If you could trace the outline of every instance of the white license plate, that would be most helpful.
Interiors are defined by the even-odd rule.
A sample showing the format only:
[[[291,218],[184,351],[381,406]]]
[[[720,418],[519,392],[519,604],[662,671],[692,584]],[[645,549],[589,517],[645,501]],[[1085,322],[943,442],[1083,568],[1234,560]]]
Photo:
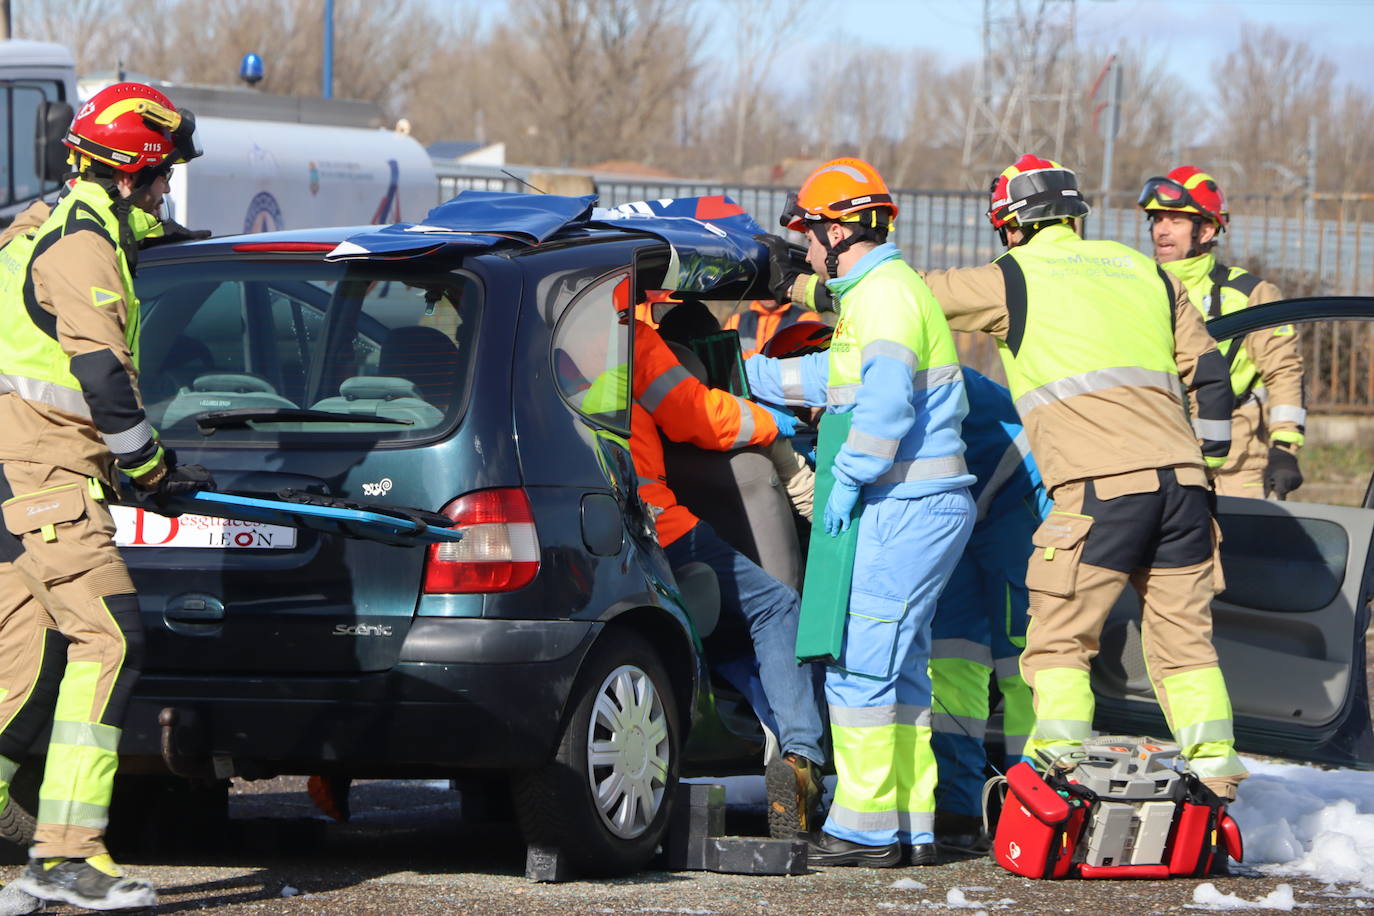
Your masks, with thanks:
[[[244,549],[290,549],[296,545],[296,529],[285,526],[189,514],[184,514],[177,518],[169,518],[138,507],[109,506],[117,527],[115,542],[119,547],[158,547]]]

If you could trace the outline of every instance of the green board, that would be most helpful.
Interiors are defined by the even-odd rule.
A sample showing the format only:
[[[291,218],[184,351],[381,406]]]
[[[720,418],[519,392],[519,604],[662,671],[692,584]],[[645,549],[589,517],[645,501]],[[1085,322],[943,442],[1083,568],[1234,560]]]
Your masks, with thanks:
[[[824,508],[834,485],[832,468],[835,457],[849,435],[852,414],[848,413],[825,413],[821,421],[818,441],[814,497],[814,513],[803,588],[796,651],[798,662],[832,662],[838,658],[842,647],[859,529],[857,520],[836,538],[826,532],[823,521]],[[862,512],[862,501],[856,508]]]

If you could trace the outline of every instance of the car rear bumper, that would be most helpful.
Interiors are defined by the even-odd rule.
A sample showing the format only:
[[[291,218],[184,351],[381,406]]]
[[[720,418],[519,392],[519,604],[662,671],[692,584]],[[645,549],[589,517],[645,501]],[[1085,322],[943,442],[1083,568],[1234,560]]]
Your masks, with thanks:
[[[563,710],[582,660],[601,627],[598,622],[465,619],[417,619],[407,636],[401,662],[387,672],[334,677],[292,677],[263,674],[236,677],[157,673],[146,674],[138,684],[126,721],[120,754],[126,758],[172,757],[172,768],[207,770],[215,758],[233,758],[235,773],[313,772],[336,761],[353,775],[476,768],[531,767],[553,755]]]

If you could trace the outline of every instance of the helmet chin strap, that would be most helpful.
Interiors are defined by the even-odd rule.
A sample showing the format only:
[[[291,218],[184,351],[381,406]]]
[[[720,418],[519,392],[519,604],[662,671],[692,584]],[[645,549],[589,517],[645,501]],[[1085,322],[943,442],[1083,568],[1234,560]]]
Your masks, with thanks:
[[[850,248],[857,242],[862,240],[858,232],[852,232],[844,239],[833,246],[828,242],[828,223],[824,223],[819,226],[813,227],[811,231],[826,253],[825,265],[829,279],[836,279],[838,275],[838,257]]]
[[[1200,237],[1202,222],[1201,218],[1195,216],[1191,220],[1192,227],[1190,237],[1190,247],[1187,254],[1187,258],[1197,257],[1202,253],[1200,249],[1201,242]]]

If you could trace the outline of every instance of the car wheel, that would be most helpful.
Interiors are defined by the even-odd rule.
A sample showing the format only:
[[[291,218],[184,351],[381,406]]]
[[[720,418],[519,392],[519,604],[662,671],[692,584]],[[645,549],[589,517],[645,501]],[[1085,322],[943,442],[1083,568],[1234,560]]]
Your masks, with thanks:
[[[570,702],[572,712],[565,725],[555,759],[539,769],[518,774],[512,782],[517,814],[527,844],[556,848],[578,872],[587,875],[613,875],[630,873],[644,867],[655,853],[666,829],[670,802],[677,784],[681,740],[677,709],[668,676],[652,645],[631,631],[608,632],[592,650],[579,673]]]

